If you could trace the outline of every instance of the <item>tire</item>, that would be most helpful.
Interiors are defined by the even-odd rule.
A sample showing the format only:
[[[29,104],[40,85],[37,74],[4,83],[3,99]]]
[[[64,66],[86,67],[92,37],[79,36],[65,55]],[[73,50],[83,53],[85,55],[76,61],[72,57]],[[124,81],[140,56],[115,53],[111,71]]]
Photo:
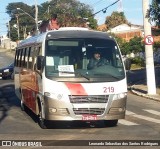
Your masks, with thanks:
[[[2,77],[3,80],[6,80],[8,78],[6,77]]]
[[[105,120],[104,122],[105,126],[109,127],[113,127],[117,125],[118,121],[119,120]]]
[[[38,122],[39,126],[43,129],[47,129],[47,128],[46,124],[45,119],[42,118],[42,112],[40,110]]]
[[[24,111],[26,110],[26,108],[22,100],[21,101],[21,110]]]

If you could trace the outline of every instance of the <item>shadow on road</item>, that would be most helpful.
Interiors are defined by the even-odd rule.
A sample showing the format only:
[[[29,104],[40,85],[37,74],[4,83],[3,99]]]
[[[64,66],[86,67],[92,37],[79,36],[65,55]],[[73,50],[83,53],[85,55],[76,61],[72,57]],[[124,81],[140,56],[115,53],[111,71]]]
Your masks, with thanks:
[[[3,120],[8,116],[8,112],[11,108],[12,107],[16,107],[14,106],[19,107],[20,105],[20,103],[15,94],[14,86],[13,84],[10,84],[2,86],[0,88],[0,122],[1,124]]]
[[[104,123],[104,121],[100,120],[98,121],[46,121],[47,128],[50,129],[79,129],[84,128],[82,129],[91,128],[102,128],[107,127]],[[27,114],[27,115],[31,117],[34,122],[38,124],[38,116],[33,113],[29,108],[25,107],[25,111]]]
[[[127,72],[127,82],[128,86],[136,84],[137,85],[147,85],[146,70],[147,69],[141,69],[137,70],[131,70]],[[160,66],[158,67],[159,66],[155,67],[155,82],[157,86],[160,86]]]

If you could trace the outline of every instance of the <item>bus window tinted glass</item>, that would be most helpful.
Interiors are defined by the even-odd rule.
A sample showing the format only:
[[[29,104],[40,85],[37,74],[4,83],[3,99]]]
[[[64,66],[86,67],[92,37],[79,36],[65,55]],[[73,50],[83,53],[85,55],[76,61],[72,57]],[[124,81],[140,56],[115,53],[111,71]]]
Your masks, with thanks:
[[[67,74],[62,76],[65,77],[81,77],[81,76],[77,74],[83,74],[94,78],[112,76],[116,78],[120,79],[124,78],[124,71],[122,62],[119,50],[116,44],[113,40],[99,39],[93,39],[89,38],[85,39],[65,39],[51,40],[47,41],[46,52],[45,50],[46,58],[46,76],[63,77],[60,75],[60,71],[64,70],[65,71],[69,71],[70,75]],[[94,67],[90,70],[88,66],[92,58],[93,59],[96,52],[98,52],[101,58],[106,63],[102,64],[101,65],[102,62],[98,64],[99,66]],[[74,75],[70,74],[74,73]]]

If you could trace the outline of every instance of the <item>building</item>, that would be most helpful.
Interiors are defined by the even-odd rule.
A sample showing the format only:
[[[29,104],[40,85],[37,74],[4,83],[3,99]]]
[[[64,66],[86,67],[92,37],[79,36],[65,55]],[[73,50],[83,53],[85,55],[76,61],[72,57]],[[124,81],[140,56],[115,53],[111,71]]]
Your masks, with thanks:
[[[107,31],[109,33],[113,33],[119,37],[124,39],[124,40],[128,41],[136,36],[141,37],[145,36],[144,35],[144,31],[143,26],[130,24],[131,25],[127,24],[123,24],[119,25]]]
[[[135,25],[131,24],[132,25],[126,24],[122,24],[115,27],[107,31],[107,28],[106,24],[101,24],[103,25],[99,25],[97,29],[98,30],[102,31],[106,31],[109,33],[113,33],[119,37],[124,39],[124,40],[128,41],[134,37],[134,36],[143,37],[144,37],[144,31],[143,26],[139,25]],[[160,29],[158,27],[154,27],[154,26],[150,29],[152,30],[152,34],[154,37],[154,42],[160,42]]]
[[[99,25],[97,28],[97,30],[102,31],[107,31],[107,25],[105,24],[101,24],[103,25]]]
[[[1,42],[0,47],[6,49],[10,49],[15,50],[16,46],[17,48],[17,43],[12,41],[6,36],[2,36],[1,39],[0,44]]]

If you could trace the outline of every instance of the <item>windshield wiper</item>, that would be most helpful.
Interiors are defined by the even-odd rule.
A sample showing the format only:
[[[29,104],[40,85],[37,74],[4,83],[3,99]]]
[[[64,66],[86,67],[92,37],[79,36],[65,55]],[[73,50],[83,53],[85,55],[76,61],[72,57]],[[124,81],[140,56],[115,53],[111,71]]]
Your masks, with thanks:
[[[88,80],[90,80],[90,78],[85,75],[81,73],[75,72],[63,71],[58,71],[62,73],[75,74],[79,75],[84,78]]]
[[[103,76],[107,75],[114,78],[119,80],[120,78],[107,73],[102,73],[104,74],[100,73],[102,74],[95,74],[93,75],[98,75],[102,76],[103,74]]]

